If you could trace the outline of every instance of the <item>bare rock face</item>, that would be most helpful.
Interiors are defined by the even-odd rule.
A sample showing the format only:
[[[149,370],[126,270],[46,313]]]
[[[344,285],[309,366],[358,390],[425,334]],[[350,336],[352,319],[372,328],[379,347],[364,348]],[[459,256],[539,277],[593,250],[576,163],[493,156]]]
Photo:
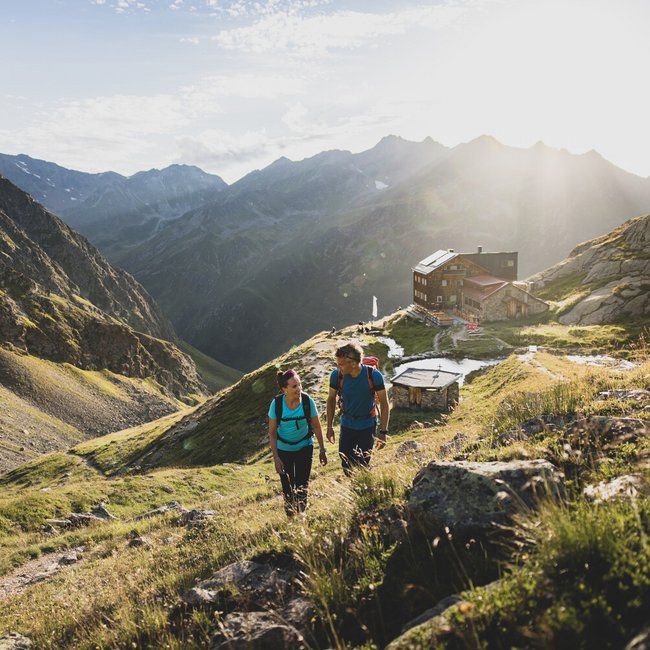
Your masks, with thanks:
[[[546,460],[521,460],[508,462],[431,462],[415,476],[408,504],[410,522],[435,535],[448,529],[457,537],[480,536],[500,525],[507,523],[509,516],[523,507],[534,508],[539,497],[548,494],[557,494],[563,492],[563,474]]]
[[[632,219],[608,234],[584,243],[574,249],[566,260],[528,279],[536,290],[557,282],[568,281],[572,276],[576,278],[576,292],[583,292],[582,297],[558,319],[564,324],[592,325],[618,322],[624,319],[632,319],[650,314],[650,214]]]
[[[129,274],[110,265],[93,246],[7,180],[0,176],[0,344],[54,362],[64,362],[85,370],[107,370],[130,377],[153,378],[166,390],[177,397],[192,393],[203,393],[204,389],[193,362],[169,341],[175,338],[173,328],[147,293]]]

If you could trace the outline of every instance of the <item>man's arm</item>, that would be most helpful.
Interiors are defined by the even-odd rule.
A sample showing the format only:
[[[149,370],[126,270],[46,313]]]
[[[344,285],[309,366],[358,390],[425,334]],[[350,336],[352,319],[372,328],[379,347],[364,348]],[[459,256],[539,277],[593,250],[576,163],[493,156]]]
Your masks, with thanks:
[[[385,444],[390,415],[390,408],[386,390],[386,389],[377,391],[380,413],[380,424],[379,431],[377,435],[377,446],[380,450]]]
[[[333,422],[336,409],[337,390],[330,386],[328,396],[326,403],[326,412],[327,434],[327,438],[330,443],[335,443],[335,435],[333,427]]]

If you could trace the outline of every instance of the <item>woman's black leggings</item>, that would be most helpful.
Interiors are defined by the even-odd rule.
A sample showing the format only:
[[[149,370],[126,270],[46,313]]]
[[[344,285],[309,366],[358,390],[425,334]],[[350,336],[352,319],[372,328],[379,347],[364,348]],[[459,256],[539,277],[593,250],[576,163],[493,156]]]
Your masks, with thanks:
[[[278,449],[278,454],[284,466],[284,473],[280,476],[285,503],[285,510],[289,516],[299,512],[303,512],[307,506],[308,486],[311,471],[313,455],[313,445],[310,444],[296,451],[285,451]]]

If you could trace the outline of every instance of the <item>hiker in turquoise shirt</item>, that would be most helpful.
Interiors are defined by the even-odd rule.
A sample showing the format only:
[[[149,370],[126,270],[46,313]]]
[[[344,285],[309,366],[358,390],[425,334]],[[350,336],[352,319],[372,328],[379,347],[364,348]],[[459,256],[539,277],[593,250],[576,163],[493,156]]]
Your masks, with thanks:
[[[269,444],[273,457],[276,471],[280,476],[285,504],[285,511],[289,517],[306,510],[308,494],[308,484],[312,465],[313,451],[313,435],[317,438],[319,446],[319,460],[321,465],[328,464],[318,412],[313,399],[303,392],[298,374],[294,369],[284,372],[277,372],[277,382],[282,392],[271,402],[268,413],[269,421]]]
[[[377,449],[382,449],[386,443],[390,409],[383,377],[379,370],[363,363],[363,349],[356,343],[349,343],[336,349],[336,367],[330,375],[328,397],[326,405],[327,423],[327,439],[333,443],[335,439],[333,424],[338,397],[341,415],[340,422],[339,453],[345,474],[349,476],[354,467],[369,467],[375,441]],[[377,431],[377,404],[379,408],[379,431]]]

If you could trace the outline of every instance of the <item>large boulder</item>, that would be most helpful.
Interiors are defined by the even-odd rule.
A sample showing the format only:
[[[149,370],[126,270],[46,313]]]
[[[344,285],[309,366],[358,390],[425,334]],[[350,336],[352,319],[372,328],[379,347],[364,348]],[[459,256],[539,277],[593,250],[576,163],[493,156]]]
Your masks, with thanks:
[[[213,636],[209,650],[276,650],[280,648],[291,648],[296,650],[309,647],[301,633],[294,627],[272,612],[252,611],[254,612],[235,612],[226,616],[220,624],[220,631]]]
[[[447,529],[458,537],[480,536],[499,525],[506,524],[511,514],[526,508],[534,508],[540,496],[563,494],[563,474],[547,460],[518,460],[507,462],[456,462],[434,461],[419,471],[414,480],[408,503],[410,525],[415,525],[432,534],[439,534]]]
[[[32,641],[30,639],[15,632],[10,632],[0,637],[0,650],[27,650],[33,647]]]
[[[597,503],[606,502],[615,499],[630,499],[638,497],[644,490],[644,482],[643,477],[639,474],[631,474],[617,477],[608,481],[602,481],[595,485],[589,485],[584,488],[583,493],[587,500]]]
[[[189,604],[195,606],[204,606],[209,605],[222,606],[234,601],[249,607],[254,606],[264,607],[267,603],[277,603],[286,600],[293,589],[298,573],[297,569],[277,567],[267,563],[262,563],[246,560],[242,560],[231,564],[218,571],[209,578],[200,582],[186,594],[185,601]]]

